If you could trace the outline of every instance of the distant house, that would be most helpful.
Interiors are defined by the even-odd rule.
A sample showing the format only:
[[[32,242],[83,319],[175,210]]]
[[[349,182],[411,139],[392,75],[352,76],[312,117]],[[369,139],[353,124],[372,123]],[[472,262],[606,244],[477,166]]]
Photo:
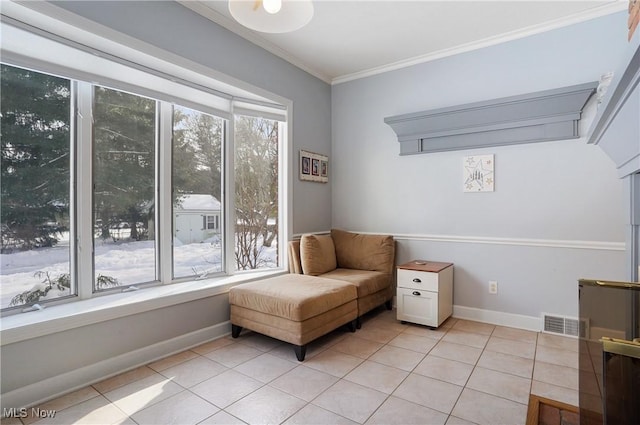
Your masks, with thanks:
[[[184,244],[199,243],[211,238],[220,233],[221,220],[220,216],[221,208],[221,204],[214,196],[206,194],[190,194],[181,197],[178,205],[174,206],[174,237]]]

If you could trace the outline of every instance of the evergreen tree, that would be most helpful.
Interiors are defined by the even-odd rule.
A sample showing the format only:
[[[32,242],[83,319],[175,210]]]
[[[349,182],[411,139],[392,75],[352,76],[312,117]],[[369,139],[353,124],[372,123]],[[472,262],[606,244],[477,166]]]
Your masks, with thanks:
[[[1,217],[2,231],[2,251],[10,248],[27,249],[45,246],[53,246],[57,241],[56,235],[68,229],[70,181],[70,81],[65,79],[2,64],[0,69],[1,91],[0,105],[1,111],[1,177],[0,188],[2,199]]]
[[[138,223],[142,223],[145,229],[148,225],[149,216],[152,211],[155,192],[155,140],[156,102],[150,99],[102,87],[95,87],[94,112],[94,210],[98,224],[100,223],[102,237],[109,237],[109,229],[126,223],[131,230],[131,239],[140,239]]]
[[[191,141],[197,146],[196,157],[196,166],[199,176],[200,189],[199,193],[204,193],[213,195],[216,199],[221,200],[221,175],[222,153],[221,147],[222,139],[223,123],[221,119],[210,115],[202,114],[189,117],[187,123],[189,130],[188,134]]]
[[[179,107],[175,107],[174,112],[173,151],[173,186],[174,202],[179,202],[180,197],[185,194],[210,194],[220,201],[221,189],[221,150],[223,123],[222,119],[209,115]]]

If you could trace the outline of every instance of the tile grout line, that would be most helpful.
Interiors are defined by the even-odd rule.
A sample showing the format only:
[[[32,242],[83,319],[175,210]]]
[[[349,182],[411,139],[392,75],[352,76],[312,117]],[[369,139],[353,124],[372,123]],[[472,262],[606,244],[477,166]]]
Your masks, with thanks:
[[[463,387],[455,402],[453,404],[451,411],[447,420],[452,416],[456,406],[460,400],[465,389],[466,389],[470,379],[474,372],[481,357],[485,350],[489,340],[495,331],[496,327],[495,325],[487,341],[483,347],[481,352],[473,366],[471,372],[467,378]],[[464,418],[460,418],[464,420],[469,420]]]
[[[134,422],[133,418],[121,409],[109,399],[104,394],[149,377],[156,375],[179,385],[182,390],[170,397],[172,397],[178,394],[183,394],[185,390],[191,394],[220,410],[206,418],[204,418],[201,422],[221,412],[239,419],[225,409],[245,399],[256,392],[267,387],[283,392],[303,402],[304,403],[281,422],[287,421],[304,409],[310,404],[319,408],[325,409],[312,402],[317,400],[320,396],[328,391],[341,381],[355,384],[385,395],[384,399],[367,417],[364,422],[370,420],[382,407],[394,394],[397,390],[411,375],[424,376],[439,381],[460,387],[463,387],[448,413],[440,411],[418,403],[415,404],[443,414],[447,416],[447,422],[452,416],[453,411],[459,402],[464,391],[467,387],[473,374],[480,368],[507,375],[522,378],[522,376],[507,372],[479,366],[479,362],[484,354],[489,352],[520,357],[515,355],[491,350],[487,348],[492,337],[503,339],[507,341],[521,341],[515,338],[504,338],[496,335],[497,325],[494,324],[490,334],[480,333],[466,329],[454,329],[458,323],[462,323],[462,319],[452,318],[456,320],[450,325],[441,329],[445,332],[438,338],[433,338],[425,336],[406,332],[413,327],[408,326],[398,331],[398,328],[388,329],[388,325],[397,321],[391,321],[387,324],[387,319],[381,319],[382,315],[367,321],[372,326],[376,326],[393,332],[396,335],[384,343],[363,338],[354,333],[353,337],[377,343],[381,345],[365,357],[355,356],[352,354],[342,352],[339,350],[332,350],[338,353],[351,356],[358,359],[360,361],[339,377],[329,374],[327,374],[338,379],[336,381],[309,401],[299,398],[295,395],[271,386],[274,381],[285,375],[300,366],[306,366],[301,362],[297,364],[289,359],[278,355],[272,354],[271,355],[295,365],[291,368],[279,374],[267,382],[257,381],[261,385],[249,393],[234,401],[225,408],[221,408],[214,403],[193,392],[192,388],[209,379],[213,378],[229,371],[234,371],[250,378],[252,378],[241,371],[234,369],[265,354],[271,353],[283,344],[278,344],[270,348],[265,351],[264,345],[260,346],[246,343],[248,341],[230,341],[230,344],[224,345],[202,354],[193,350],[198,348],[193,347],[167,357],[142,366],[140,368],[147,368],[154,373],[147,376],[143,376],[126,383],[110,389],[104,393],[98,390],[95,385],[105,381],[105,380],[87,386],[97,393],[85,400],[67,406],[59,411],[62,411],[100,396],[109,404],[113,406],[127,418]],[[430,354],[433,350],[452,330],[456,330],[472,334],[484,335],[488,337],[482,348],[478,357],[472,365],[473,367],[470,373],[466,379],[464,385],[455,384],[441,379],[431,377],[415,372],[418,367]],[[371,362],[397,370],[407,374],[393,389],[390,393],[386,393],[375,388],[345,379],[350,374],[366,362]],[[225,368],[225,370],[188,387],[177,383],[170,377],[162,373],[171,368],[179,366],[196,359],[203,357]],[[395,366],[384,364],[370,358],[385,347],[391,347],[406,350],[421,355],[421,358],[411,370],[401,369]],[[246,347],[252,348],[261,353],[256,356],[246,360],[230,368],[206,355],[235,344],[241,344]],[[406,335],[436,342],[424,353],[400,346],[390,345],[390,341],[402,335]],[[554,366],[571,368],[571,367],[558,364],[543,362],[538,360],[538,348],[540,344],[540,332],[536,332],[535,335],[533,359],[532,360],[533,364],[529,378],[529,395],[532,394],[533,385],[536,366],[541,363],[549,364]],[[159,362],[181,354],[187,352],[194,354],[194,357],[181,360],[174,364],[159,370],[154,369],[151,364]],[[352,334],[348,334],[333,338],[318,347],[319,350],[311,357],[315,357],[330,350],[338,344],[348,338]],[[519,403],[511,399],[479,390],[474,390],[494,397],[499,398],[512,402]],[[575,351],[561,347],[557,347],[552,345],[548,347],[569,352]],[[146,406],[135,413],[152,407],[163,400],[161,400],[156,403]],[[462,343],[446,341],[449,343],[469,347],[473,347]],[[332,413],[340,417],[351,420],[343,415],[329,410]],[[319,369],[309,368],[321,373],[327,373]],[[454,361],[456,361],[436,355],[432,356]],[[561,387],[573,391],[576,389],[567,387]],[[399,398],[410,403],[415,402]],[[20,419],[20,423],[25,424],[24,420]],[[29,424],[35,424],[38,422],[29,422]],[[202,346],[211,342],[207,342]]]
[[[406,328],[398,333],[395,337],[384,343],[376,341],[368,340],[365,338],[360,338],[368,341],[382,344],[382,346],[377,349],[366,358],[363,359],[357,356],[353,356],[362,360],[359,364],[355,366],[347,372],[341,377],[333,384],[315,397],[310,401],[308,403],[320,408],[320,407],[312,402],[344,379],[350,373],[365,362],[370,361],[384,366],[391,367],[391,366],[376,362],[373,360],[369,360],[369,358],[386,346],[388,346],[389,342],[399,335],[405,332]],[[375,410],[366,418],[362,424],[366,423],[386,402],[393,394],[393,390],[391,393],[387,394],[385,398]],[[394,390],[398,388],[410,375],[417,365],[411,370],[407,374],[407,376],[398,384]],[[371,389],[379,392],[383,394],[383,392],[347,380],[347,382],[362,386],[364,388]],[[331,412],[341,417],[345,417],[333,411]],[[406,371],[401,369],[395,368],[404,372],[408,372]],[[352,419],[346,418],[347,419],[351,421]],[[341,354],[347,354],[346,352]],[[358,333],[356,331],[354,334]]]
[[[407,375],[395,388],[375,410],[368,416],[364,423],[365,423],[374,416],[377,411],[384,405],[395,392],[414,372],[420,363],[422,363],[433,349],[444,337],[452,328],[454,326],[449,326],[446,330],[444,334],[438,339],[436,344],[435,344],[425,353],[419,353],[423,354],[423,358],[409,371]],[[413,402],[396,396],[397,398],[401,399],[410,403],[416,404],[439,413],[441,413],[447,416],[447,420],[444,422],[446,423],[451,415],[441,411],[425,406]],[[399,333],[400,335],[410,328],[408,327]],[[404,348],[405,349],[409,351],[414,351],[409,349]],[[390,341],[385,344],[386,347]],[[417,374],[421,377],[423,375]],[[402,348],[404,347],[395,347],[398,348]],[[418,336],[417,334],[412,336]],[[440,382],[446,382],[445,380]]]

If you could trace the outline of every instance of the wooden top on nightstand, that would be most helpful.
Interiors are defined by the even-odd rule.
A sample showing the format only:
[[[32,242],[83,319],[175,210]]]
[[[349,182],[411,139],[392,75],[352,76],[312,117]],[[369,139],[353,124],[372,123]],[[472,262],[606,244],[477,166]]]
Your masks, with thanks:
[[[396,266],[400,269],[405,269],[419,271],[438,273],[448,267],[452,266],[453,263],[440,262],[436,262],[423,260],[413,260],[413,261]]]

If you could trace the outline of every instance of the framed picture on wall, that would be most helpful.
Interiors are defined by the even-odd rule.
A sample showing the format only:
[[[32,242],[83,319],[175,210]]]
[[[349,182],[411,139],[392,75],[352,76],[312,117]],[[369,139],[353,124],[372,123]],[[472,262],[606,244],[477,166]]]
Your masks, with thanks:
[[[329,165],[327,156],[303,150],[300,150],[299,158],[300,180],[318,182],[324,183],[328,182],[328,169]]]
[[[463,157],[463,171],[464,175],[463,180],[463,192],[493,192],[495,183],[494,164],[494,154],[488,155],[479,155]]]

